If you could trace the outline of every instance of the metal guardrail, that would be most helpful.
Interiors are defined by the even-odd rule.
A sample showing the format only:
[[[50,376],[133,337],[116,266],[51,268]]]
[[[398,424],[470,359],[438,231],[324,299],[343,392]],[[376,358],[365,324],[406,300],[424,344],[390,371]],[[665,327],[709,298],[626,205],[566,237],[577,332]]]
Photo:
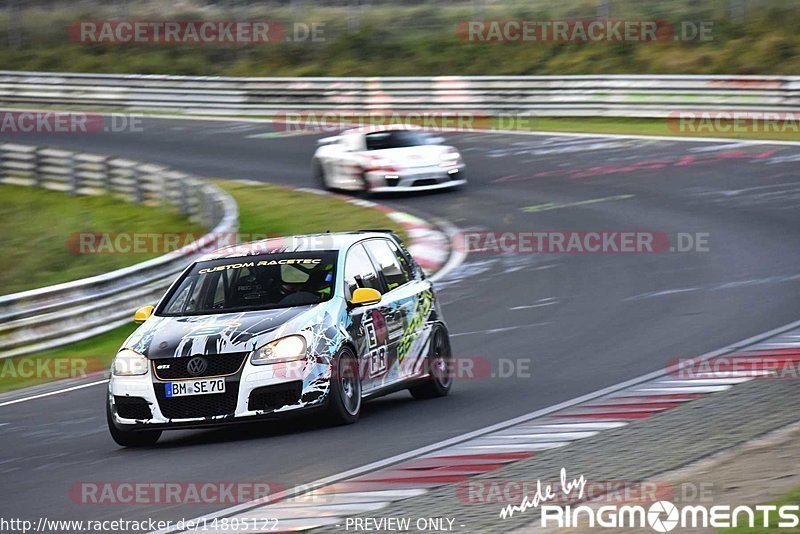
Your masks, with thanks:
[[[788,111],[800,109],[800,76],[593,75],[579,76],[478,76],[335,78],[266,78],[202,77],[159,75],[117,75],[0,71],[0,106],[52,106],[209,114],[268,115],[287,111],[342,110],[352,111],[399,110],[469,111],[488,114],[525,114],[543,116],[599,116],[664,117],[675,111],[706,110]]]
[[[219,188],[196,177],[161,166],[112,157],[15,144],[0,144],[0,183],[39,187],[78,195],[111,194],[123,201],[156,205],[173,205],[183,214],[210,231],[193,244],[171,253],[125,268],[79,280],[8,295],[0,296],[0,359],[47,349],[89,337],[110,330],[130,321],[134,310],[145,303],[157,301],[178,273],[203,250],[214,248],[221,239],[227,244],[228,237],[238,229],[238,211],[235,201]]]

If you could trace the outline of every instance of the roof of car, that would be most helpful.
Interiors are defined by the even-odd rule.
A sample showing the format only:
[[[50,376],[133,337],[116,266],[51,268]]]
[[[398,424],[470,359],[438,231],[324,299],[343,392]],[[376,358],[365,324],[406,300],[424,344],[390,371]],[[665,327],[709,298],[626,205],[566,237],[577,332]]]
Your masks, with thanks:
[[[272,254],[292,252],[339,250],[344,249],[361,240],[373,237],[386,237],[394,233],[389,230],[362,230],[362,231],[308,234],[269,238],[251,242],[226,246],[204,255],[197,261],[206,261],[227,258],[244,257],[265,254]]]
[[[388,124],[384,125],[378,124],[364,126],[347,130],[342,132],[342,135],[353,134],[360,134],[375,133],[389,131],[420,131],[421,127],[411,124],[406,124],[397,123],[393,124]]]

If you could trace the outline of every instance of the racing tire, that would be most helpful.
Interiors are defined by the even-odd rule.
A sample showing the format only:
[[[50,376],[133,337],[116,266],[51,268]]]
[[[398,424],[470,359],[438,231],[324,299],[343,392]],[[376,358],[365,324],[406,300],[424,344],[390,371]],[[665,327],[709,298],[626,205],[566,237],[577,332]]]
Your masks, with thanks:
[[[319,160],[314,160],[312,167],[313,169],[314,178],[317,184],[325,190],[330,191],[333,189],[328,183],[324,168]]]
[[[426,363],[429,367],[429,376],[421,383],[408,389],[416,400],[422,400],[447,396],[452,386],[453,379],[452,374],[452,356],[448,334],[446,330],[440,327],[436,329],[433,335]]]
[[[116,427],[113,421],[110,404],[107,401],[106,406],[107,422],[109,431],[113,440],[119,445],[125,447],[141,447],[152,446],[157,442],[163,432],[159,430],[152,430],[131,432],[122,430]]]
[[[361,188],[357,193],[360,197],[367,199],[373,197],[374,195],[366,175],[366,171],[362,169],[361,173],[359,176],[362,183]]]
[[[326,413],[327,420],[336,425],[345,425],[354,423],[359,419],[362,402],[361,393],[362,391],[357,358],[350,348],[344,347],[336,357],[330,384],[330,391]]]

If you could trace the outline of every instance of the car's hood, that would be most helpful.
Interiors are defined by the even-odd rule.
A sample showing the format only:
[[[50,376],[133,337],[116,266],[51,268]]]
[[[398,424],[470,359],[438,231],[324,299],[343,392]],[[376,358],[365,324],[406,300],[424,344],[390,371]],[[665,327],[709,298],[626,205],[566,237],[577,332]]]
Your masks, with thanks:
[[[375,150],[364,152],[370,156],[375,156],[388,159],[397,164],[403,167],[409,168],[439,165],[441,162],[441,154],[453,148],[443,145],[420,145],[420,146]]]
[[[278,337],[297,332],[309,323],[309,314],[323,304],[268,310],[196,316],[172,317],[152,316],[125,342],[124,347],[132,349],[153,359],[188,356],[202,354],[208,355],[238,352],[249,352]]]

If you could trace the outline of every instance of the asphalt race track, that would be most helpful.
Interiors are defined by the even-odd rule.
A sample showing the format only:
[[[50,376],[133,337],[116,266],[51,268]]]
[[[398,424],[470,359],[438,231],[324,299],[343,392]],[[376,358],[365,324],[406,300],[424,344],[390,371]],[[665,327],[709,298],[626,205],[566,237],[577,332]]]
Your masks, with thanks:
[[[764,144],[460,133],[444,136],[464,153],[470,186],[460,191],[378,200],[396,207],[445,219],[465,230],[512,231],[648,231],[708,234],[708,252],[641,254],[472,254],[439,284],[456,356],[487,359],[496,375],[503,361],[530,361],[530,376],[492,377],[458,381],[450,398],[419,402],[403,391],[366,405],[359,424],[331,429],[312,419],[231,429],[166,433],[156,448],[140,450],[119,449],[108,436],[104,416],[104,385],[0,408],[0,480],[3,508],[21,518],[80,519],[175,519],[195,517],[227,506],[84,505],[70,498],[70,486],[83,481],[246,481],[269,481],[285,487],[305,483],[554,404],[663,367],[673,358],[701,354],[800,318],[800,165],[800,147]],[[274,136],[270,123],[145,119],[143,132],[72,135],[3,135],[2,142],[48,145],[157,162],[209,177],[258,180],[313,187],[309,162],[319,135]]]

